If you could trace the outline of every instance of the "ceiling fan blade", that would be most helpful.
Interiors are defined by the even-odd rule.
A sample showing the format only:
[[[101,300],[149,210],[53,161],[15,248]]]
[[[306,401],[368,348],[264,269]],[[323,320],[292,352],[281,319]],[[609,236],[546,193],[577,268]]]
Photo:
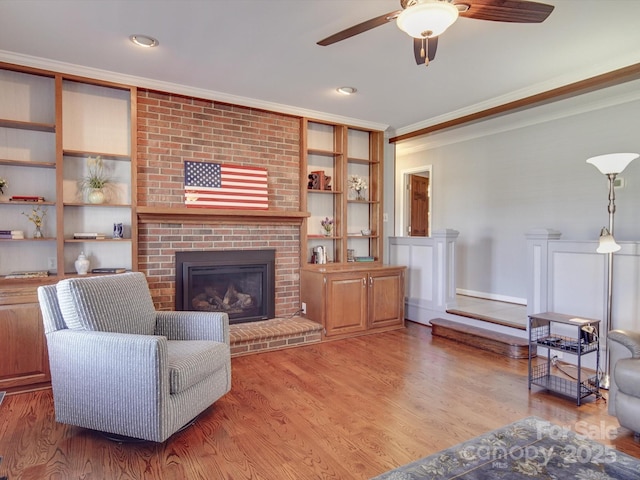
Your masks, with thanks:
[[[456,0],[453,4],[461,4],[469,6],[468,10],[459,12],[461,17],[502,22],[523,23],[541,23],[548,17],[553,10],[555,6],[531,1],[519,0]]]
[[[317,42],[318,45],[325,46],[333,44],[351,37],[369,30],[387,23],[390,21],[395,19],[403,10],[397,10],[371,19],[346,29]]]
[[[422,55],[423,43],[423,39],[413,38],[414,46],[414,55],[417,65],[424,65],[429,63],[425,61],[426,59]],[[426,40],[426,50],[424,53],[427,57],[430,63],[435,57],[436,51],[438,43],[438,37],[431,37]]]

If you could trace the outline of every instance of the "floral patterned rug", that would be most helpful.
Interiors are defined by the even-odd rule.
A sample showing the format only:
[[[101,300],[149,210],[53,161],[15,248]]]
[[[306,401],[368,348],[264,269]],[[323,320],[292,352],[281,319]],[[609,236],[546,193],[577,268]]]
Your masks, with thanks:
[[[503,479],[603,480],[608,479],[625,480],[640,479],[640,460],[537,417],[529,417],[376,477],[374,480],[393,480],[462,479],[466,480]]]

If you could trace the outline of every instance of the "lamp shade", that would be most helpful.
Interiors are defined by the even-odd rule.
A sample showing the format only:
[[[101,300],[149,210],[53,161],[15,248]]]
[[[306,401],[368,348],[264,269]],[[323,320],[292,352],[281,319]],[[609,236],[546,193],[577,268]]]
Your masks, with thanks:
[[[640,155],[636,153],[615,153],[611,154],[607,154],[593,157],[588,159],[587,162],[595,166],[603,174],[619,174],[626,168],[629,163]]]
[[[617,244],[614,238],[610,233],[607,228],[603,227],[600,235],[598,248],[596,249],[597,253],[611,253],[619,251],[622,247],[618,244]]]
[[[458,9],[452,4],[444,1],[436,0],[422,0],[422,2],[407,8],[401,12],[396,21],[399,28],[412,37],[417,38],[434,37],[440,35],[451,25],[455,22],[458,17]]]

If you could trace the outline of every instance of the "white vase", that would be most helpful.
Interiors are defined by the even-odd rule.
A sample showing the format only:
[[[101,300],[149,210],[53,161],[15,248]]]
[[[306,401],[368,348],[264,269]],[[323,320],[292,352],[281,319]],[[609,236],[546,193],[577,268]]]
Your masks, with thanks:
[[[104,193],[102,189],[92,189],[89,193],[87,199],[88,197],[88,202],[92,204],[100,204],[104,203],[105,199],[105,197]]]
[[[78,274],[81,275],[85,275],[88,273],[90,262],[86,257],[82,251],[81,253],[78,257],[75,262],[75,268]]]

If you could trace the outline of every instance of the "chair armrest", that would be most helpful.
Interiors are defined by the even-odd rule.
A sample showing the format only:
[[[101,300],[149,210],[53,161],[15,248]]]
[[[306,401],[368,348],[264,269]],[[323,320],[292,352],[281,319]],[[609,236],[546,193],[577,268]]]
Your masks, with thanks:
[[[104,394],[110,397],[115,396],[135,385],[138,392],[145,391],[148,395],[155,396],[164,390],[168,395],[167,341],[166,337],[106,332],[70,330],[66,329],[46,334],[53,388],[60,387],[68,392],[75,391],[82,398],[90,397],[101,403],[105,402]]]
[[[640,332],[636,332],[623,330],[613,330],[608,333],[608,338],[612,348],[616,348],[616,344],[627,348],[631,354],[631,358],[640,358]]]
[[[170,340],[211,340],[225,343],[229,345],[229,321],[227,313],[211,312],[189,311],[158,311],[156,314],[156,325],[155,334],[165,336]]]

